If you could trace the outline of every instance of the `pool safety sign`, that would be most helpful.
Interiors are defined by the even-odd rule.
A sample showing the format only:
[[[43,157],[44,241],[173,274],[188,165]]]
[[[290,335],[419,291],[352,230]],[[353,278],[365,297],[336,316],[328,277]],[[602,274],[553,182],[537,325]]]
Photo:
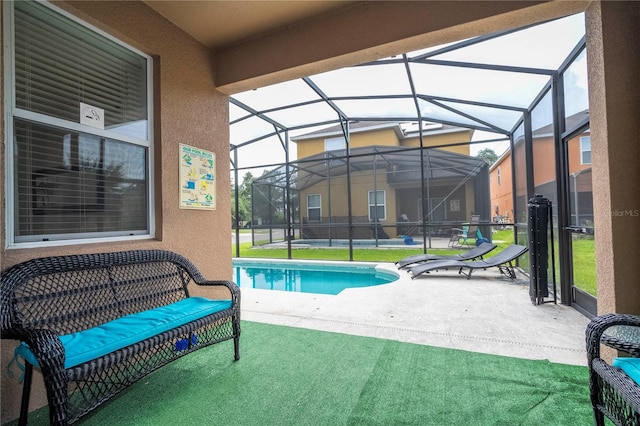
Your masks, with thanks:
[[[211,152],[186,145],[180,143],[180,171],[179,175],[180,183],[180,208],[191,209],[215,210],[215,154]]]

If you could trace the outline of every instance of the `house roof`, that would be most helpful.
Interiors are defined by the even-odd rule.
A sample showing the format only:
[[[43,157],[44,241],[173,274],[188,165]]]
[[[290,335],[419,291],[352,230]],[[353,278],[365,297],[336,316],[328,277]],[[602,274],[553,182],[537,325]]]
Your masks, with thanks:
[[[417,122],[377,121],[355,121],[349,123],[349,132],[353,133],[368,132],[391,128],[393,129],[400,140],[410,138],[414,138],[419,136],[419,130]],[[343,136],[343,130],[341,125],[332,126],[293,137],[290,139],[295,142],[324,137]],[[446,133],[461,132],[473,132],[473,130],[466,128],[438,123],[423,122],[423,134],[426,136]]]

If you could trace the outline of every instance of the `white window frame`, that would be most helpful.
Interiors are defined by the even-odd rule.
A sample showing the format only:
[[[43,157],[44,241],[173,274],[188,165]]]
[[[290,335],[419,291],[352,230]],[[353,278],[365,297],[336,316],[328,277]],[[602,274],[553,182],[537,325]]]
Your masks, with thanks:
[[[153,61],[152,57],[132,47],[109,34],[54,5],[47,2],[37,2],[59,14],[81,25],[100,36],[110,40],[145,59],[147,64],[146,74],[147,106],[147,140],[124,135],[66,120],[16,108],[15,93],[15,71],[13,67],[15,63],[14,12],[14,2],[5,1],[2,5],[3,9],[4,65],[4,85],[5,131],[4,135],[5,149],[5,217],[6,235],[5,248],[10,249],[32,248],[78,244],[89,244],[116,241],[124,241],[155,238],[155,230],[154,164],[153,103]],[[14,175],[15,169],[14,160],[14,122],[16,118],[32,121],[38,124],[57,127],[76,132],[85,133],[145,147],[147,151],[147,215],[148,231],[132,235],[110,236],[98,233],[69,234],[69,238],[52,240],[16,242],[16,233],[14,219],[15,194],[14,185]]]
[[[383,217],[376,218],[380,221],[386,221],[387,216],[386,201],[386,190],[369,190],[367,195],[368,209],[367,208],[368,213],[368,217],[369,221],[373,221],[375,218],[371,214],[371,207],[383,207]],[[383,203],[371,203],[371,193],[382,193],[383,197]],[[377,200],[377,195],[376,198]]]
[[[312,193],[314,194],[308,194],[306,195],[307,207],[307,220],[310,222],[320,222],[322,219],[322,198],[321,194],[317,193]],[[318,198],[319,204],[316,208],[316,206],[310,207],[310,197],[315,197],[317,196]],[[319,210],[320,214],[319,215],[319,219],[311,219],[311,216],[309,212],[311,210]]]
[[[501,170],[499,165],[497,168],[497,184],[500,185],[501,185]]]
[[[589,152],[589,156],[591,157],[591,141],[590,136],[583,136],[581,137],[580,138],[580,157],[581,165],[591,165],[592,163],[591,161],[587,162],[584,159],[584,153]],[[589,149],[584,149],[584,145],[587,140],[589,144]]]

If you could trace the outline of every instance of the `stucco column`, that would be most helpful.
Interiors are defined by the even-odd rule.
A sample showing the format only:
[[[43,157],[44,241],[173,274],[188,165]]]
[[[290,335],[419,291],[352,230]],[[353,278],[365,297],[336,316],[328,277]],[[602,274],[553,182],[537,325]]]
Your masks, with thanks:
[[[595,225],[598,313],[612,312],[640,314],[640,280],[638,273],[640,246],[640,61],[637,55],[640,44],[640,2],[625,2],[595,1],[586,10],[587,33],[587,47],[593,169],[594,220]]]

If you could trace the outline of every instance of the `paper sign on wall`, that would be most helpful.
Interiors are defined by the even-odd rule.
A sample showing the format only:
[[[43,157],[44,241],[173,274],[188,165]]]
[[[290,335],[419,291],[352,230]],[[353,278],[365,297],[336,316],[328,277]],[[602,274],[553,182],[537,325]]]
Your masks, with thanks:
[[[180,171],[179,175],[180,183],[180,208],[215,210],[215,154],[211,152],[186,145],[180,143]]]
[[[80,102],[80,124],[86,125],[97,128],[104,129],[104,109],[99,108]]]

